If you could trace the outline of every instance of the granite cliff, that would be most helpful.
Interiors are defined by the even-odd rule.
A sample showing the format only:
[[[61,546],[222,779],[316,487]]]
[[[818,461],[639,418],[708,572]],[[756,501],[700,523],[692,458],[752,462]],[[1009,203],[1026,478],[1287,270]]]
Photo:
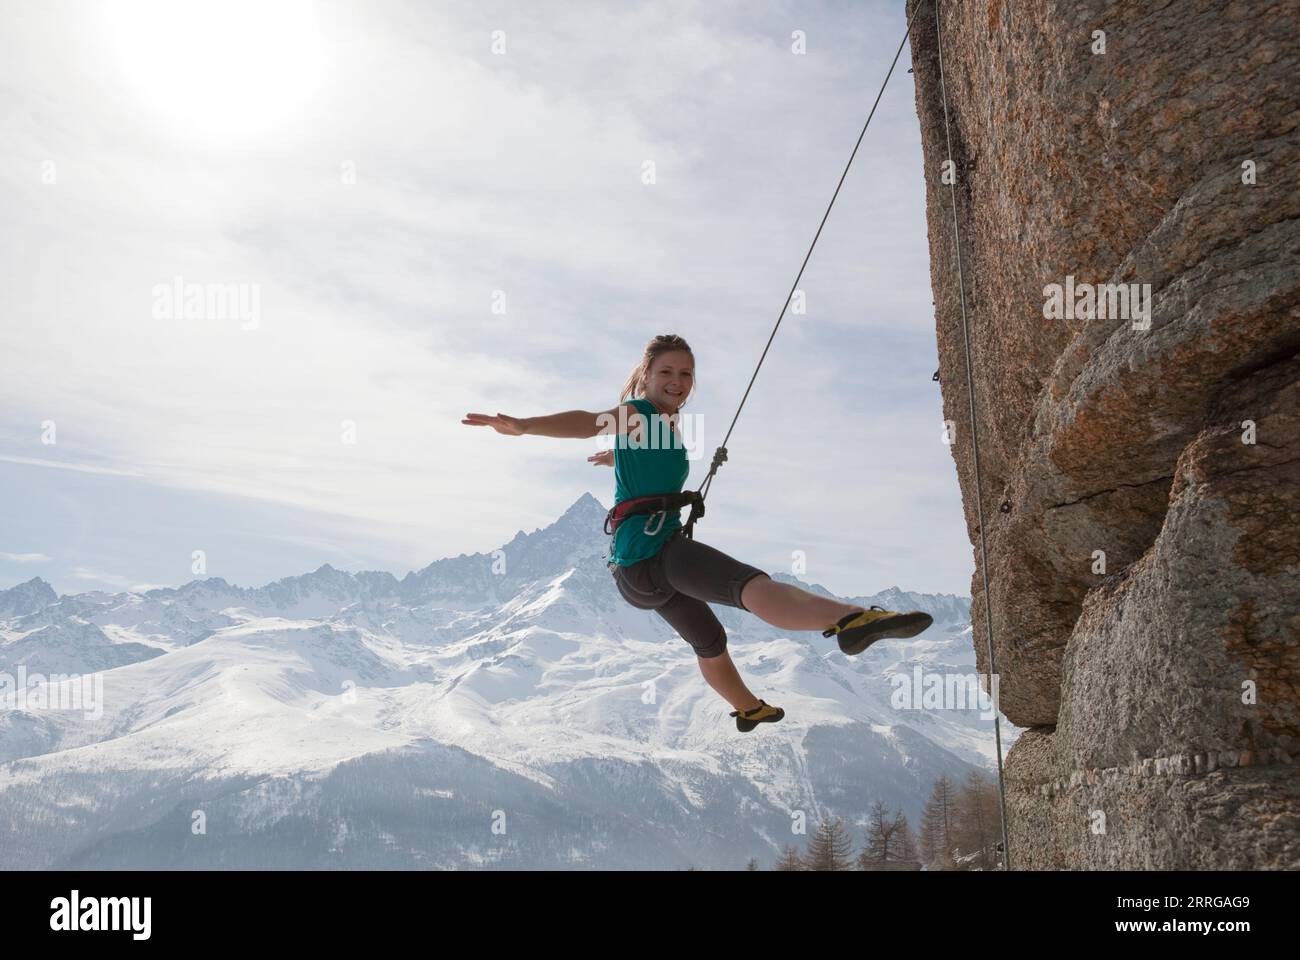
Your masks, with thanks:
[[[991,608],[1002,710],[1013,723],[1030,728],[1007,755],[1007,813],[1013,868],[1300,868],[1300,229],[1300,4],[1293,2],[1086,0],[1016,4],[991,0],[940,3],[945,121],[934,0],[908,0],[916,100],[922,135],[941,386],[972,545],[980,537],[952,214],[955,193],[978,426],[988,563],[971,582],[979,669],[988,670],[983,623]]]

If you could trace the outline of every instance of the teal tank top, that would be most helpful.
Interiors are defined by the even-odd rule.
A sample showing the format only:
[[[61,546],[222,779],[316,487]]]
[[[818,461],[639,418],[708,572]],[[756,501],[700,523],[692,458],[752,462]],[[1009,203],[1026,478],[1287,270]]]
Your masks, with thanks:
[[[617,435],[615,447],[615,504],[637,497],[681,491],[690,473],[686,448],[678,431],[670,429],[665,419],[648,399],[638,398],[627,401],[650,420],[645,443],[629,447],[627,434]],[[610,552],[605,561],[627,566],[656,555],[670,536],[682,526],[678,511],[669,511],[658,531],[652,535],[645,533],[645,526],[658,524],[659,516],[651,514],[633,515],[620,523],[612,539]],[[656,444],[651,444],[650,437],[656,438]]]

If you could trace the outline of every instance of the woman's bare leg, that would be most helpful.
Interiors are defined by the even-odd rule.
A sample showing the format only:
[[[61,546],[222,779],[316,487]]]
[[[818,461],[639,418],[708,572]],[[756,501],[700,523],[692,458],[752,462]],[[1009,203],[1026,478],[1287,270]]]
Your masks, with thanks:
[[[823,630],[851,612],[862,611],[862,607],[843,603],[805,591],[792,585],[779,583],[766,576],[756,576],[744,586],[741,597],[744,607],[768,623],[783,629],[806,630]]]
[[[746,687],[728,653],[725,649],[719,656],[711,658],[697,657],[701,672],[711,687],[737,710],[749,710],[759,706],[759,699]]]
[[[860,606],[848,605],[804,591],[791,585],[778,583],[767,576],[754,578],[745,585],[741,599],[747,609],[767,622],[782,629],[822,630],[849,613],[861,610]],[[737,710],[749,710],[759,706],[759,700],[746,686],[726,650],[715,658],[697,658],[701,672],[710,686]]]

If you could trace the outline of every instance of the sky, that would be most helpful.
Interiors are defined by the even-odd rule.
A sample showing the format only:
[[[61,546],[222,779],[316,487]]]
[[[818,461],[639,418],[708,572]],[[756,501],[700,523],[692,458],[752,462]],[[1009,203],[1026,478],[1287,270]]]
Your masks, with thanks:
[[[0,2],[0,241],[5,311],[0,327],[0,589],[40,576],[61,593],[176,586],[205,575],[250,587],[320,567],[405,573],[442,557],[488,551],[552,522],[586,492],[611,507],[614,471],[587,463],[599,441],[506,436],[460,423],[468,411],[528,416],[610,408],[649,338],[675,332],[691,343],[697,368],[690,487],[698,488],[726,432],[904,30],[903,2],[870,3],[328,2]],[[918,126],[906,48],[800,285],[808,308],[782,321],[711,486],[696,538],[766,571],[792,571],[845,596],[888,588],[968,594],[973,565],[952,457],[943,440]]]

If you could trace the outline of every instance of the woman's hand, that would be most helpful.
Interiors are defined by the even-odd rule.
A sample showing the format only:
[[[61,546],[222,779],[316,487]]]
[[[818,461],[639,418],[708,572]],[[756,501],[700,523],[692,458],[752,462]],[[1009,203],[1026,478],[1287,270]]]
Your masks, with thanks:
[[[498,413],[494,416],[478,413],[469,413],[462,423],[467,425],[484,426],[489,426],[495,429],[499,434],[514,436],[522,435],[526,432],[525,420]]]
[[[614,451],[611,449],[596,454],[587,458],[590,463],[597,465],[614,466]]]

